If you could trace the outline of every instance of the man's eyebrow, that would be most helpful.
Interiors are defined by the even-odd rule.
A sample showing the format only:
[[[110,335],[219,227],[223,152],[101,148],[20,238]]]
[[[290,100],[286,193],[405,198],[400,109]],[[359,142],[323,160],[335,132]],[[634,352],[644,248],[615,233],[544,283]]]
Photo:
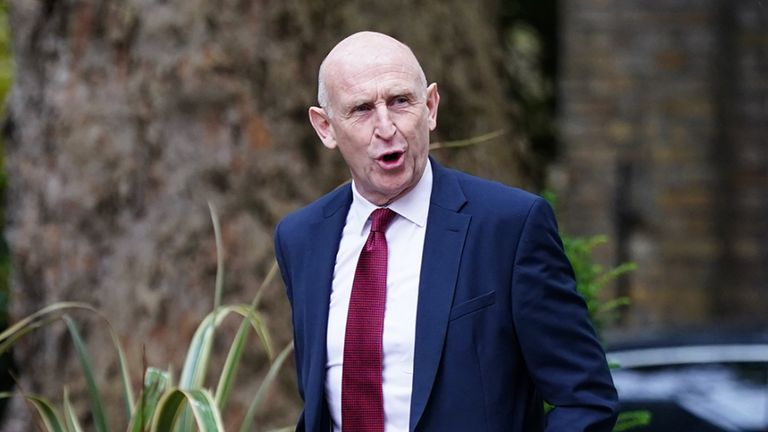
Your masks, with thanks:
[[[370,99],[364,98],[357,98],[352,100],[351,100],[347,103],[342,104],[343,109],[346,110],[350,110],[356,107],[372,103]]]
[[[384,98],[387,100],[397,96],[407,96],[413,98],[417,96],[419,92],[415,89],[406,87],[397,87],[389,90],[384,94]],[[367,96],[359,96],[342,103],[340,104],[344,110],[349,110],[362,105],[373,104],[375,97]]]

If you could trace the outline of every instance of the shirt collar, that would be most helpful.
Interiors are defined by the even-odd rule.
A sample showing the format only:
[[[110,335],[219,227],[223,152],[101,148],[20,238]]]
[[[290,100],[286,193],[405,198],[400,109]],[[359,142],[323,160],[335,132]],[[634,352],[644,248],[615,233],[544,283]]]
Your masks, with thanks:
[[[430,200],[432,191],[433,175],[430,161],[427,160],[425,168],[421,178],[414,188],[394,202],[390,203],[388,207],[396,213],[420,227],[424,227],[427,221]],[[378,207],[363,197],[358,191],[354,181],[352,181],[352,187],[353,197],[347,222],[354,230],[362,235],[370,214]]]

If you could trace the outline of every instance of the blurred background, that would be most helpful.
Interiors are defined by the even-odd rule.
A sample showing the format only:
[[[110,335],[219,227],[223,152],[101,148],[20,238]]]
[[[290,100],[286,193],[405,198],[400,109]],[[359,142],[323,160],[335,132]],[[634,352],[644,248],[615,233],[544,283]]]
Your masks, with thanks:
[[[219,208],[226,259],[224,303],[249,303],[273,262],[271,232],[280,217],[322,195],[349,177],[338,153],[325,151],[307,121],[306,108],[315,103],[317,68],[330,47],[347,35],[358,30],[384,31],[411,46],[430,80],[440,85],[440,115],[433,143],[493,136],[471,146],[432,152],[443,164],[554,197],[562,231],[571,237],[605,235],[609,241],[593,250],[594,263],[606,269],[632,262],[637,268],[612,280],[598,293],[601,300],[629,299],[602,328],[605,340],[637,341],[650,335],[712,329],[765,334],[768,321],[768,3],[763,0],[578,0],[378,1],[252,0],[3,0],[0,4],[0,91],[5,98],[0,145],[3,237],[0,252],[0,328],[58,300],[90,302],[106,314],[122,340],[134,376],[140,377],[143,365],[179,368],[196,325],[212,307],[217,257],[207,201]],[[86,391],[65,326],[49,326],[20,340],[1,368],[14,371],[23,389],[60,400],[64,384],[80,407]],[[76,315],[88,344],[113,425],[123,428],[116,356],[102,322],[87,314]],[[257,415],[260,431],[290,425],[299,409],[291,363]],[[226,424],[236,424],[270,363],[256,344],[247,352]],[[262,307],[277,347],[291,339],[288,305],[278,281],[266,287]],[[0,430],[32,430],[29,411],[15,398],[0,420]],[[224,336],[214,349],[221,363],[232,336]],[[233,322],[220,333],[233,335],[238,323]],[[13,382],[3,373],[6,389]]]

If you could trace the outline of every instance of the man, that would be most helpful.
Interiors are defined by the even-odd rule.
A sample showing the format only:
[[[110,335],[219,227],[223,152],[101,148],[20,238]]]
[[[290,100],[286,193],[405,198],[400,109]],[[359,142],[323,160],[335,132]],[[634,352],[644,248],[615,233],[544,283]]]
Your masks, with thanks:
[[[444,168],[428,157],[429,133],[436,127],[439,97],[436,83],[428,85],[418,61],[408,47],[383,33],[361,32],[342,40],[328,55],[319,69],[318,107],[309,108],[309,120],[326,148],[338,150],[350,169],[352,181],[282,220],[275,232],[275,250],[292,308],[299,392],[306,403],[296,430],[305,431],[541,431],[610,431],[614,423],[617,400],[603,352],[588,321],[585,304],[576,292],[572,271],[562,249],[552,211],[542,199],[522,191]],[[543,399],[555,406],[545,417]]]

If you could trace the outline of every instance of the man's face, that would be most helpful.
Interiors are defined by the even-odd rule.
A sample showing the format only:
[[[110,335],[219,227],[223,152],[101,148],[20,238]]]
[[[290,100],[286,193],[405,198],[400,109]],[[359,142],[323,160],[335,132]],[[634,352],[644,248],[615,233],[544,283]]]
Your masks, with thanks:
[[[310,109],[310,117],[325,146],[329,148],[338,148],[350,170],[358,191],[367,199],[376,205],[384,205],[403,195],[414,187],[422,176],[427,160],[429,141],[429,132],[435,128],[439,98],[436,83],[425,88],[418,69],[414,67],[415,59],[409,61],[413,54],[396,52],[367,59],[351,58],[343,59],[333,67],[333,72],[326,82],[328,92],[330,117],[325,110],[317,108]]]

